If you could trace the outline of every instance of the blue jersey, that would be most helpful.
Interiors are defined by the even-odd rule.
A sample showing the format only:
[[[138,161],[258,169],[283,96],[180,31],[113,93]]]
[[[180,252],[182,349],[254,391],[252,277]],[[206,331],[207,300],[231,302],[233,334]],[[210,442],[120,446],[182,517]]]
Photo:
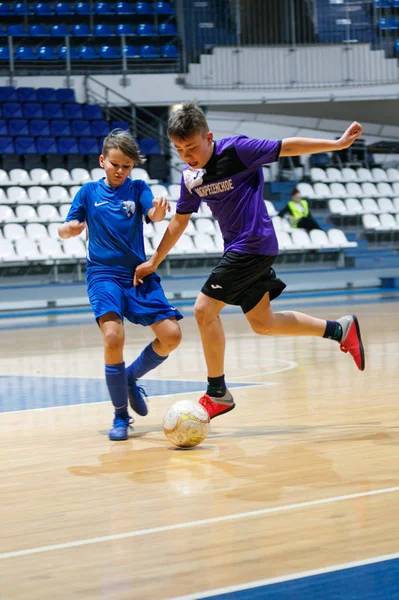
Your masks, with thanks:
[[[86,221],[88,232],[87,275],[99,275],[118,276],[132,278],[135,268],[146,259],[144,248],[143,225],[143,219],[152,207],[153,195],[149,187],[143,180],[132,180],[128,178],[121,186],[114,188],[107,185],[103,179],[85,184],[76,195],[65,221],[77,220],[81,222]]]

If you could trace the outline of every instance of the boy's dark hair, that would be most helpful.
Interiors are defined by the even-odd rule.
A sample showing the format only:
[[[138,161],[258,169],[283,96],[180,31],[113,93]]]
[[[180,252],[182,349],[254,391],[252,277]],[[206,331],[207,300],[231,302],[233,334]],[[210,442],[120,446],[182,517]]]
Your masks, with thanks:
[[[102,148],[102,154],[105,158],[111,149],[118,149],[138,164],[145,163],[145,157],[141,155],[139,147],[131,134],[128,130],[118,129],[114,129],[108,134],[104,140]]]
[[[172,114],[168,123],[168,137],[184,140],[198,133],[206,133],[209,131],[209,127],[203,112],[196,102],[187,102],[182,105],[182,107]]]

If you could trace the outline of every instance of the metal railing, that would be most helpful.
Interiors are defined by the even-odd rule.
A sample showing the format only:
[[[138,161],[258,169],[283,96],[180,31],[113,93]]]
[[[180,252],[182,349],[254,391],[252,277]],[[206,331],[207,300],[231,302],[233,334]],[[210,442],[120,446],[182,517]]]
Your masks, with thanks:
[[[182,43],[182,81],[186,87],[240,89],[260,88],[273,89],[294,87],[301,88],[395,83],[399,82],[398,55],[395,51],[395,41],[399,36],[399,8],[381,9],[371,0],[345,0],[335,3],[325,0],[214,0],[210,2],[198,0],[177,0],[177,20]],[[383,18],[395,20],[386,23]]]

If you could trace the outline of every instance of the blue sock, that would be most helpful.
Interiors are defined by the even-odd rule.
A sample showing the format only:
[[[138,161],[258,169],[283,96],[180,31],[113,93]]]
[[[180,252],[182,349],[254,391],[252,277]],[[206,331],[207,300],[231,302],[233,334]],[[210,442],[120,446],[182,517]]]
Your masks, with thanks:
[[[106,382],[111,399],[115,409],[115,415],[119,417],[126,418],[129,416],[127,406],[128,406],[127,387],[125,364],[123,361],[122,363],[114,365],[105,365],[105,372]]]
[[[327,319],[326,324],[326,328],[325,332],[323,336],[325,338],[334,340],[340,342],[343,334],[342,327],[337,321],[328,321]]]
[[[146,346],[142,352],[138,357],[131,365],[126,368],[126,373],[128,381],[136,380],[140,378],[148,372],[154,369],[162,363],[169,356],[162,356],[156,353],[153,348],[151,343]]]

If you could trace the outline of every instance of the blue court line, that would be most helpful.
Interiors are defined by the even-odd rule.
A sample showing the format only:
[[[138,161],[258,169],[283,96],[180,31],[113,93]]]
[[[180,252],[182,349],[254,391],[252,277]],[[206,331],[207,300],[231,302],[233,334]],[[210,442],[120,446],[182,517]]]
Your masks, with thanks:
[[[244,589],[210,596],[200,595],[204,600],[399,600],[399,559],[386,560],[388,561],[377,562],[363,566],[345,568],[330,572],[257,587]]]
[[[0,376],[0,413],[27,410],[84,404],[89,403],[110,402],[105,379],[91,379],[71,377],[44,377],[22,376]],[[142,379],[140,381],[149,397],[196,392],[202,395],[205,390],[206,384],[202,381],[158,380]],[[258,383],[246,383],[237,382],[229,384],[229,388],[237,388],[263,385]]]

